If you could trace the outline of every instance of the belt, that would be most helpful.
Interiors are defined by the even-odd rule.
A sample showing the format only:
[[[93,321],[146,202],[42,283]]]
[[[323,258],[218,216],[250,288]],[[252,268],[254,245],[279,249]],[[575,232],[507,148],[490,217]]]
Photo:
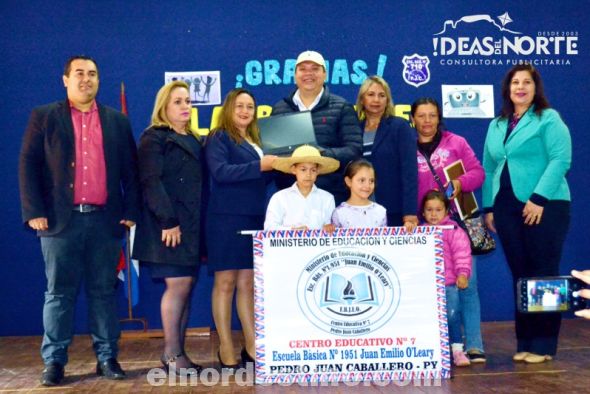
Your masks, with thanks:
[[[81,213],[87,213],[97,211],[104,210],[104,206],[102,205],[82,204],[77,204],[73,206],[73,211],[75,211]]]

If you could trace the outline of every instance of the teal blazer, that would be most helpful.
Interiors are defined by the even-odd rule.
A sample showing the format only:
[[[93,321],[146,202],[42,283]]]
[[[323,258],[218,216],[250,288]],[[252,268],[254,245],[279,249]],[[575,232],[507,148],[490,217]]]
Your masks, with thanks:
[[[550,109],[545,109],[540,116],[534,113],[534,105],[523,116],[504,145],[508,124],[508,119],[496,118],[490,123],[487,134],[484,147],[483,164],[486,176],[482,191],[484,209],[493,207],[495,198],[499,190],[501,174],[506,163],[508,164],[512,188],[518,200],[525,202],[535,193],[550,200],[565,200],[570,201],[570,192],[565,176],[570,167],[572,158],[571,139],[568,127],[564,123],[557,111]]]

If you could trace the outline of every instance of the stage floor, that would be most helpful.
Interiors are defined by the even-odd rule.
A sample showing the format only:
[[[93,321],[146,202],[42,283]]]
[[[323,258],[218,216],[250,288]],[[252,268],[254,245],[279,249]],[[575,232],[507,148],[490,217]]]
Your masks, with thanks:
[[[482,324],[488,363],[453,369],[454,379],[430,382],[431,386],[424,386],[424,382],[386,383],[353,382],[341,383],[337,386],[307,387],[296,384],[289,386],[253,386],[252,375],[246,372],[225,379],[217,373],[208,375],[206,379],[183,382],[179,379],[155,379],[151,385],[148,379],[148,372],[153,368],[158,368],[162,345],[162,339],[127,338],[121,339],[119,360],[129,377],[121,381],[112,381],[97,377],[94,372],[96,364],[89,335],[76,337],[69,351],[70,361],[66,368],[66,376],[61,386],[49,388],[40,385],[39,380],[43,367],[39,354],[40,337],[0,337],[0,393],[37,393],[41,392],[62,393],[76,393],[81,392],[104,393],[186,392],[245,393],[257,392],[268,393],[382,393],[397,392],[416,393],[590,393],[590,320],[563,320],[557,357],[552,361],[536,365],[511,362],[515,344],[512,322],[493,322]],[[187,337],[187,351],[192,359],[206,368],[219,368],[216,358],[218,339],[214,332],[209,336]]]

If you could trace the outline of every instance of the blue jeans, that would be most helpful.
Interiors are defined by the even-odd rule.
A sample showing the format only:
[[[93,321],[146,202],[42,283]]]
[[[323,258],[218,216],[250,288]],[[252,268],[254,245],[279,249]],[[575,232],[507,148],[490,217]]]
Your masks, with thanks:
[[[461,326],[461,321],[460,300],[459,291],[456,285],[446,286],[447,317],[449,336],[449,344],[462,343]]]
[[[117,315],[115,291],[116,280],[116,269],[121,248],[120,240],[112,236],[103,211],[96,211],[88,213],[73,212],[70,221],[63,231],[52,237],[41,237],[41,246],[44,258],[47,283],[43,313],[44,335],[41,347],[41,355],[45,364],[56,362],[64,366],[68,360],[67,349],[72,340],[75,304],[80,286],[83,280],[87,298],[89,327],[93,342],[93,348],[99,361],[117,357],[118,349],[117,343],[120,336],[120,330]]]
[[[476,256],[473,256],[472,265],[472,273],[469,282],[468,288],[463,290],[459,290],[460,307],[461,311],[461,317],[463,326],[466,345],[466,350],[476,350],[482,353],[484,352],[481,331],[481,319],[480,300],[478,291],[477,278]]]

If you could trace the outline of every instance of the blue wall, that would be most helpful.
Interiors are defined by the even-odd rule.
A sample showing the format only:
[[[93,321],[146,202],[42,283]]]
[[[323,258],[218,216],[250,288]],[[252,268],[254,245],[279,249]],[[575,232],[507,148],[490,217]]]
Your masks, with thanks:
[[[94,57],[99,64],[101,84],[98,99],[103,103],[119,109],[119,84],[125,81],[130,118],[137,137],[148,122],[156,91],[162,85],[165,71],[220,71],[223,95],[239,80],[255,94],[260,104],[273,104],[294,87],[289,72],[284,73],[299,52],[308,49],[319,50],[331,64],[329,83],[331,90],[354,102],[363,73],[373,74],[379,71],[390,82],[396,104],[409,104],[418,97],[427,95],[440,98],[441,84],[494,84],[496,113],[499,107],[499,82],[510,65],[476,64],[480,61],[494,62],[523,59],[535,59],[544,78],[548,97],[570,128],[574,144],[574,161],[569,177],[573,198],[573,220],[563,257],[562,270],[564,274],[574,267],[590,267],[587,257],[590,247],[584,224],[590,221],[587,168],[581,164],[590,160],[586,107],[580,99],[586,95],[590,86],[587,76],[589,61],[587,11],[590,1],[514,1],[498,6],[489,2],[441,1],[349,1],[329,2],[307,1],[259,1],[248,5],[235,1],[92,1],[5,1],[0,2],[0,48],[2,55],[0,66],[0,116],[4,129],[0,136],[0,177],[2,184],[3,203],[0,208],[2,223],[0,275],[0,295],[5,302],[0,311],[0,335],[26,335],[42,333],[41,314],[45,282],[44,267],[37,238],[22,228],[18,195],[17,164],[22,135],[32,107],[65,98],[61,77],[64,60],[72,54],[84,53]],[[493,254],[479,259],[480,287],[484,320],[510,320],[512,316],[512,298],[509,275],[502,253],[499,249]],[[548,37],[547,54],[518,55],[510,51],[505,55],[442,55],[440,44],[445,36],[458,42],[458,37],[467,37],[467,50],[488,36],[494,39],[524,37],[524,51],[541,37]],[[134,313],[148,318],[152,327],[160,327],[159,298],[163,288],[144,275],[140,282],[141,300]],[[489,119],[451,119],[446,122],[448,128],[466,137],[480,157]],[[429,58],[430,81],[416,89],[402,79],[402,58],[416,53]],[[211,280],[203,269],[195,295],[191,326],[212,325],[209,301]],[[460,23],[438,36],[445,22],[476,14],[489,14],[498,26],[486,22]],[[209,128],[212,107],[199,107],[200,127]],[[76,330],[86,331],[85,303],[80,300]],[[507,12],[513,21],[504,27],[522,33],[518,35],[499,30],[499,16]],[[257,67],[278,71],[262,78]],[[567,53],[565,36],[574,36],[568,43],[577,54]],[[121,316],[125,316],[124,300],[121,295]]]

